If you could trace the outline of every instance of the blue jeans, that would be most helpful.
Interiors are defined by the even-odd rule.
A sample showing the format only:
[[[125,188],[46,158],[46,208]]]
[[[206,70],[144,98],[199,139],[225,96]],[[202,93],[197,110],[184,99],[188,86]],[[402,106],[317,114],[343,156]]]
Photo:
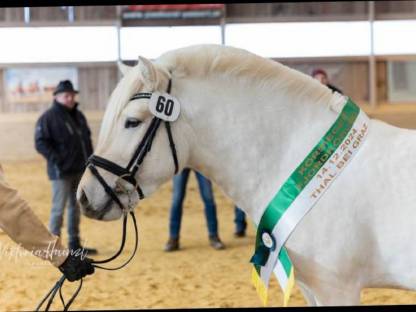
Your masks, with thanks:
[[[81,177],[81,175],[71,175],[71,176],[55,180],[51,180],[52,186],[52,207],[49,222],[49,228],[50,232],[57,236],[61,236],[61,231],[66,203],[68,203],[67,216],[67,226],[69,242],[78,241],[79,239],[80,210],[76,200],[76,190]]]
[[[186,194],[186,186],[190,173],[190,169],[186,168],[180,173],[173,177],[173,198],[170,213],[170,217],[169,228],[170,238],[178,239],[179,237],[182,215],[183,201]],[[195,171],[196,176],[198,183],[201,197],[205,207],[205,214],[207,223],[208,231],[210,237],[218,235],[218,225],[216,213],[216,207],[211,182],[201,174]]]
[[[243,232],[245,231],[247,226],[246,219],[244,211],[239,208],[236,205],[234,209],[235,213],[235,218],[234,220],[235,224],[236,232]]]

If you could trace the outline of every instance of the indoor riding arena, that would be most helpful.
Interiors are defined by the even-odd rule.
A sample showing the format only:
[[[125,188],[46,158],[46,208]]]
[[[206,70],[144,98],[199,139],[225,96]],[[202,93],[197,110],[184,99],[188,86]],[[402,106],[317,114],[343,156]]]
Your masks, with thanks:
[[[96,6],[0,7],[0,37],[2,44],[0,55],[0,160],[5,180],[27,203],[48,229],[52,204],[52,185],[47,172],[47,161],[35,148],[36,124],[41,115],[52,106],[59,81],[70,80],[76,91],[77,109],[86,116],[94,148],[110,95],[122,77],[117,64],[136,65],[139,55],[153,60],[166,51],[196,44],[210,44],[227,45],[243,49],[285,65],[309,76],[325,77],[321,82],[337,89],[352,99],[369,116],[402,128],[416,129],[416,1],[341,1],[300,3],[290,2],[258,3],[131,5]],[[218,223],[218,235],[225,248],[217,250],[210,245],[204,206],[195,174],[191,172],[184,201],[179,250],[168,252],[165,247],[169,237],[169,221],[173,187],[172,181],[165,183],[154,194],[140,202],[135,211],[139,237],[137,253],[128,265],[119,270],[108,271],[96,269],[95,273],[84,278],[82,288],[70,308],[76,310],[263,307],[262,303],[252,283],[252,258],[256,241],[256,227],[248,215],[245,236],[236,236],[234,203],[217,184],[212,183]],[[34,256],[0,230],[0,311],[34,310],[63,274],[51,263]],[[122,240],[122,220],[103,222],[80,215],[80,237],[83,246],[97,249],[98,253],[89,257],[97,260],[109,258],[117,252]],[[387,288],[366,288],[361,293],[361,305],[391,305],[416,304],[416,291]],[[129,219],[126,245],[120,257],[102,266],[116,267],[128,260],[134,250],[135,234],[133,224]],[[283,307],[283,292],[276,278],[271,276],[267,307]],[[287,306],[306,306],[307,302],[296,282]],[[68,301],[79,285],[79,281],[67,282],[62,285],[63,298]],[[65,209],[61,240],[64,245],[68,245],[67,216]],[[63,310],[58,294],[51,305],[51,310]],[[138,140],[131,138],[132,145]]]

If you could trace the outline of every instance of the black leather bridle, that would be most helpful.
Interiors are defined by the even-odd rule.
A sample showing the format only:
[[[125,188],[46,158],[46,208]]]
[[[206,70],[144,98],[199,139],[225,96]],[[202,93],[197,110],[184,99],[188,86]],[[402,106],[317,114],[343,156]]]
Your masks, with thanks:
[[[164,122],[168,137],[174,163],[175,169],[175,175],[178,171],[178,162],[176,150],[169,122],[154,116],[141,141],[135,151],[131,159],[126,167],[122,167],[115,163],[99,156],[93,155],[88,159],[87,166],[91,172],[97,179],[111,199],[123,210],[125,209],[116,193],[120,193],[120,189],[117,191],[110,187],[98,171],[96,167],[101,168],[111,173],[128,182],[134,186],[141,200],[145,197],[143,192],[139,184],[136,180],[135,176],[148,152],[150,152],[153,141],[161,122]],[[130,99],[130,101],[138,99],[150,99],[153,93],[144,92],[140,92],[133,95]],[[100,219],[104,216],[111,207],[110,205],[107,205],[101,212]],[[167,89],[167,93],[170,93],[171,89],[171,82],[170,78]]]
[[[107,270],[116,270],[120,269],[129,263],[135,255],[138,245],[138,231],[134,212],[131,207],[125,207],[117,195],[121,191],[117,191],[110,187],[95,167],[99,167],[123,179],[133,185],[138,193],[141,200],[145,197],[135,177],[145,157],[150,150],[157,130],[162,122],[164,122],[168,137],[174,163],[175,167],[175,175],[179,168],[176,150],[169,122],[154,116],[143,138],[136,149],[128,165],[124,168],[113,162],[104,158],[94,155],[89,158],[87,162],[87,166],[113,201],[117,204],[122,211],[124,216],[123,220],[122,239],[121,245],[116,254],[109,258],[104,260],[93,260],[92,263],[95,268]],[[124,249],[126,238],[126,233],[127,217],[129,213],[132,218],[135,230],[135,245],[133,253],[125,263],[117,267],[110,268],[103,267],[98,264],[108,263],[118,257]],[[43,299],[37,307],[35,311],[39,311],[41,307],[46,301],[49,298],[45,311],[49,311],[50,307],[57,292],[59,291],[60,298],[66,312],[80,291],[82,286],[82,278],[79,286],[73,295],[66,304],[61,292],[62,287],[65,280],[65,275],[62,276]],[[153,93],[140,92],[133,95],[129,101],[140,99],[150,99]],[[100,214],[101,219],[111,206],[107,205]],[[167,93],[170,93],[171,87],[171,79],[169,79]],[[127,189],[123,193],[129,195]]]

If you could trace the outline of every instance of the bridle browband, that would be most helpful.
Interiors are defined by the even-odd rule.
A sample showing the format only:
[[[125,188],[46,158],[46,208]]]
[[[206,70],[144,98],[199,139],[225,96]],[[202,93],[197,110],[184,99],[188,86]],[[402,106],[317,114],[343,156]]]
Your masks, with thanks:
[[[92,260],[94,268],[109,270],[116,270],[120,269],[129,263],[135,255],[138,245],[138,231],[135,217],[132,207],[125,208],[116,193],[121,193],[110,187],[95,167],[99,167],[123,179],[133,185],[138,193],[141,200],[145,197],[135,177],[145,157],[150,150],[157,130],[163,120],[155,116],[152,120],[143,138],[136,149],[128,165],[124,168],[113,162],[99,156],[93,155],[87,160],[87,166],[113,201],[116,202],[122,211],[124,216],[123,220],[122,239],[121,245],[118,251],[110,258],[103,260]],[[135,230],[135,245],[133,253],[125,263],[117,267],[111,268],[102,267],[98,264],[108,263],[118,257],[124,249],[126,238],[126,229],[128,212],[131,216]],[[64,307],[64,311],[67,311],[80,291],[82,286],[82,278],[79,286],[73,295],[66,304],[61,292],[62,287],[65,280],[65,275],[62,276],[43,299],[36,309],[37,312],[44,303],[49,298],[45,311],[48,311],[58,290],[61,301]],[[176,150],[170,126],[170,122],[164,121],[166,128],[175,168],[175,175],[179,168]],[[140,99],[150,99],[153,93],[140,92],[133,95],[129,101]],[[100,220],[111,206],[107,204],[100,215]],[[171,92],[171,79],[168,80],[167,94]],[[129,192],[125,190],[123,192],[129,196]]]
[[[124,208],[120,200],[116,194],[121,192],[115,190],[109,186],[99,173],[96,167],[101,168],[111,173],[128,182],[134,186],[141,200],[145,197],[141,188],[135,177],[135,176],[148,152],[150,152],[153,141],[161,122],[164,122],[168,137],[175,168],[175,175],[178,171],[178,162],[176,150],[171,131],[170,123],[154,116],[142,139],[128,164],[125,168],[111,161],[96,155],[93,155],[88,159],[87,166],[103,187],[105,191],[118,206],[123,210]],[[139,92],[132,96],[129,101],[140,99],[150,99],[153,93],[145,92]],[[107,205],[101,213],[101,218],[106,213],[111,206]],[[170,78],[167,89],[167,93],[170,93],[171,89],[171,80]]]

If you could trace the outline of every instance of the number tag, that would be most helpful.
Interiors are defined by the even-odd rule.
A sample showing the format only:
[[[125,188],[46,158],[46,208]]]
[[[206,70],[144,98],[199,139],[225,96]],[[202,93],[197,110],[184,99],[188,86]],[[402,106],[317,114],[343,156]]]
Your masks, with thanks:
[[[167,121],[174,121],[178,118],[180,111],[180,105],[179,100],[167,93],[154,92],[151,97],[149,103],[149,108],[152,114],[161,119]]]

